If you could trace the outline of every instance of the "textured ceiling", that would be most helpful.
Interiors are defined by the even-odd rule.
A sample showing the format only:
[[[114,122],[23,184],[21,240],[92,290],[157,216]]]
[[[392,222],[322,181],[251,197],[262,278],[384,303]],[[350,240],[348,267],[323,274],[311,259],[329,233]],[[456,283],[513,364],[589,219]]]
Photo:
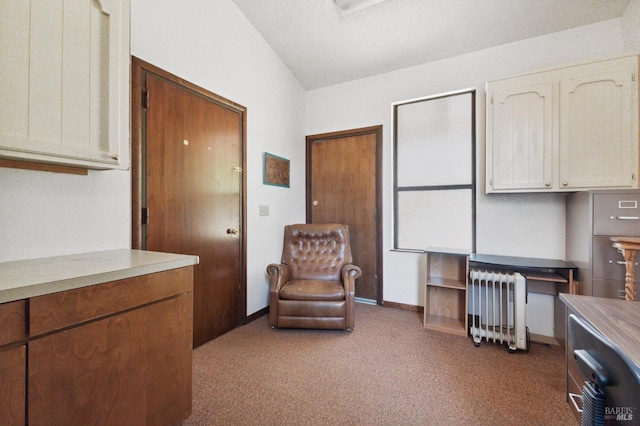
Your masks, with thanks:
[[[233,0],[250,22],[254,26],[306,89],[313,89],[404,68],[499,45],[610,19],[620,17],[630,0],[388,0],[360,11],[343,15],[334,0]]]

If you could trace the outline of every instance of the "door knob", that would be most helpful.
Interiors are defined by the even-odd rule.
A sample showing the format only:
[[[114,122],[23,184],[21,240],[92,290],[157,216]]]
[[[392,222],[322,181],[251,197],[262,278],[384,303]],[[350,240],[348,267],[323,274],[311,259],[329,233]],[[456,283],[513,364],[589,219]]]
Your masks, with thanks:
[[[234,228],[228,228],[226,231],[226,233],[232,235],[230,234],[237,235],[238,233],[238,229]]]

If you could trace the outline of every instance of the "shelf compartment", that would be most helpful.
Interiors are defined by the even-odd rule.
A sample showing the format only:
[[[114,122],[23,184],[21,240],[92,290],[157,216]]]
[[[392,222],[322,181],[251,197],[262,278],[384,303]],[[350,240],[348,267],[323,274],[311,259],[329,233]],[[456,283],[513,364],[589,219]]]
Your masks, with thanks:
[[[457,335],[463,336],[467,336],[467,333],[464,321],[460,320],[461,319],[447,317],[436,315],[428,315],[425,328],[427,329],[444,332]]]
[[[424,328],[462,336],[467,336],[467,274],[468,266],[467,255],[463,253],[439,252],[426,252],[426,270],[427,274],[425,286],[424,305]]]

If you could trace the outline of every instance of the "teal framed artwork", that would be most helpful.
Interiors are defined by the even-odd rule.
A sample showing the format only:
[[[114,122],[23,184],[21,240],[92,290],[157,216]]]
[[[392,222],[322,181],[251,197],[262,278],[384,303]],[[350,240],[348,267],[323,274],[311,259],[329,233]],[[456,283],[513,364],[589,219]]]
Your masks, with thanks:
[[[263,184],[290,188],[290,160],[265,152],[264,154],[263,177]]]

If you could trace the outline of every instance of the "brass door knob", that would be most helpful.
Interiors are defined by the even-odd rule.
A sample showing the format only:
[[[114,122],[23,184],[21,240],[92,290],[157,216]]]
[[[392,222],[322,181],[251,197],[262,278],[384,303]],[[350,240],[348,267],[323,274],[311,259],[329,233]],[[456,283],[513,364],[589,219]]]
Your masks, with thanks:
[[[233,228],[228,228],[226,231],[226,233],[232,235],[230,234],[237,235],[239,231],[237,230],[239,229]]]

